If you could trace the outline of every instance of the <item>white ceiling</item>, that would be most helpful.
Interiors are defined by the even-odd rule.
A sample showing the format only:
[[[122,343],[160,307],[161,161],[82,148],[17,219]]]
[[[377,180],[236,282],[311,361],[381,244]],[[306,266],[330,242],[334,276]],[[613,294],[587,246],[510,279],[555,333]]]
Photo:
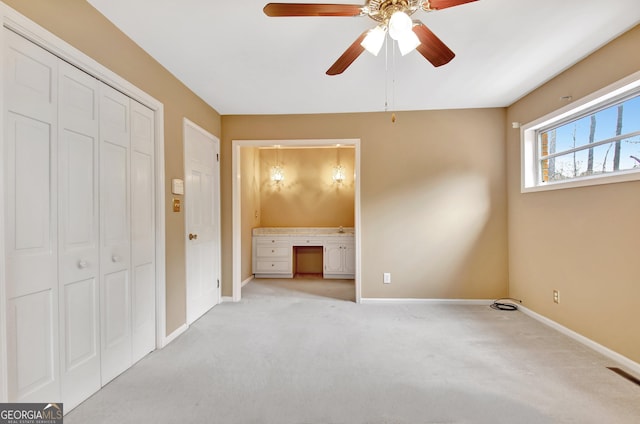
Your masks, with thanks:
[[[243,114],[286,114],[384,111],[386,99],[390,110],[418,110],[507,106],[622,33],[640,23],[640,0],[484,0],[430,13],[419,11],[412,18],[420,19],[457,54],[448,65],[436,69],[415,51],[404,57],[389,54],[386,66],[384,50],[376,58],[365,51],[342,75],[330,77],[324,73],[353,41],[366,29],[376,25],[369,17],[304,17],[268,18],[262,10],[267,0],[87,0],[171,72],[222,115]],[[293,0],[292,2],[364,4],[364,1]]]

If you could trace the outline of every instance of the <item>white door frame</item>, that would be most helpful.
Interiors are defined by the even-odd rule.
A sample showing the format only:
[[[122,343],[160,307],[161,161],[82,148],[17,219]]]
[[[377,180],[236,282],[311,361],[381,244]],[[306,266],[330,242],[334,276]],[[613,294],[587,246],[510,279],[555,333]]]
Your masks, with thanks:
[[[220,162],[219,158],[220,152],[220,139],[187,118],[183,118],[183,155],[185,174],[186,174],[187,157],[184,150],[186,149],[186,127],[188,126],[204,135],[206,137],[212,139],[215,145],[218,156],[216,160],[217,165],[216,184],[213,188],[214,189],[213,198],[215,202],[217,218],[215,223],[217,233],[218,257],[216,258],[217,264],[217,278],[220,283],[217,288],[218,296],[218,304],[221,303],[221,268],[222,264],[221,259],[221,253],[222,249],[221,242],[221,197],[220,190],[221,186],[220,179]],[[189,325],[188,312],[189,305],[188,298],[189,282],[185,281],[187,308],[187,314],[186,324]],[[184,238],[186,241],[187,223],[187,214],[183,213],[184,217],[185,231]],[[185,264],[188,264],[187,260],[188,246],[185,246]],[[186,199],[187,192],[183,197]],[[184,205],[186,208],[186,200]],[[185,185],[186,188],[186,180]]]
[[[156,243],[156,347],[161,348],[167,344],[165,313],[166,294],[165,289],[165,208],[164,131],[164,108],[162,103],[122,78],[93,59],[0,1],[0,20],[3,26],[17,33],[110,86],[116,89],[153,110],[155,121],[155,183]],[[7,402],[6,309],[6,284],[4,272],[0,272],[0,402]],[[4,172],[0,173],[0,228],[4,228],[5,221]],[[0,269],[5,270],[4,258],[5,254],[4,237],[0,237]],[[4,114],[0,112],[0,137],[4,137]],[[0,30],[0,49],[4,49],[5,41],[4,33]],[[0,163],[4,163],[4,146],[4,142],[0,146]],[[0,110],[4,110],[4,99],[0,95]],[[4,64],[0,63],[0,78],[3,78],[2,71]],[[4,54],[0,54],[0,61],[4,61]]]
[[[360,139],[318,139],[314,140],[232,140],[232,251],[233,255],[232,274],[232,301],[237,302],[241,300],[242,281],[241,276],[242,247],[241,226],[241,197],[240,192],[242,171],[241,167],[240,152],[242,147],[271,147],[277,145],[289,147],[316,147],[341,145],[343,146],[355,146],[355,176],[354,180],[355,200],[355,246],[356,250],[355,287],[355,293],[356,303],[361,303],[361,230],[360,183],[360,164],[361,146]]]

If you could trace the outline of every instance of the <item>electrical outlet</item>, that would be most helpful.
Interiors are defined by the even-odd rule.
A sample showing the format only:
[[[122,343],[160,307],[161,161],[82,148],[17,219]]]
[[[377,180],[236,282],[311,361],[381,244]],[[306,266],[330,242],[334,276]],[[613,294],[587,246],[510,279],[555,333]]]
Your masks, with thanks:
[[[390,284],[391,282],[391,274],[389,273],[383,273],[383,283],[386,284]]]
[[[553,302],[557,304],[559,304],[559,291],[557,290],[553,290]]]

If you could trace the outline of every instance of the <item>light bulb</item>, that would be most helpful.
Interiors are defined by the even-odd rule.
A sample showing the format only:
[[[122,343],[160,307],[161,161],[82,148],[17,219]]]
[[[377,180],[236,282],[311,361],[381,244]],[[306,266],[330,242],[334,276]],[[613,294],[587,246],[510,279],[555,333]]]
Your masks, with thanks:
[[[410,17],[406,13],[399,11],[395,11],[391,16],[389,20],[389,33],[392,39],[399,40],[402,36],[404,34],[411,31],[413,23]]]

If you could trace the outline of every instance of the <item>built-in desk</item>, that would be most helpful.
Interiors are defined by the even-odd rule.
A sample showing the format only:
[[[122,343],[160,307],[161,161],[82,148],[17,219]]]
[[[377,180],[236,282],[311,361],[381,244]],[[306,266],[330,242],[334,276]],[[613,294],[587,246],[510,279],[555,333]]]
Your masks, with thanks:
[[[253,258],[252,265],[255,278],[292,278],[294,274],[293,259],[294,261],[293,248],[299,246],[321,246],[323,250],[323,278],[355,278],[355,252],[354,227],[343,228],[337,227],[261,227],[253,229],[252,238]]]

